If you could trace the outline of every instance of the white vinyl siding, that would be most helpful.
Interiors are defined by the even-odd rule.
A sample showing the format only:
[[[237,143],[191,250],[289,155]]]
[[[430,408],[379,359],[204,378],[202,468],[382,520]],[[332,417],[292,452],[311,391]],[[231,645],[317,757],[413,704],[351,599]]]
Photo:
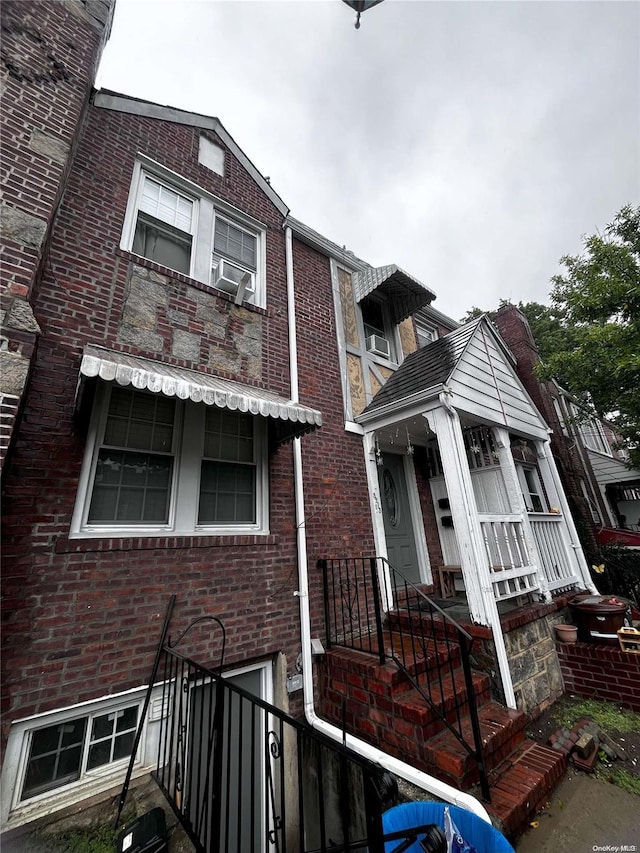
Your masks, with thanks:
[[[473,335],[459,361],[448,384],[455,396],[455,405],[458,410],[479,418],[503,425],[512,431],[545,439],[548,435],[546,425],[537,411],[505,355],[494,341],[492,335],[479,326]]]

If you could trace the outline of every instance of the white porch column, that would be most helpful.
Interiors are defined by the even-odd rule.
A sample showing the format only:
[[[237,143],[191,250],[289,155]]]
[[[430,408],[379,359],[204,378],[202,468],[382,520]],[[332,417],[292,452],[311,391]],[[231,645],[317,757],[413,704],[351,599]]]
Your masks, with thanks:
[[[445,395],[441,394],[439,408],[424,414],[432,431],[436,434],[459,549],[461,565],[472,620],[492,627],[494,641],[506,703],[511,708],[517,708],[508,660],[497,607],[493,591],[485,546],[478,515],[473,486],[466,456],[460,420]]]
[[[381,558],[388,559],[382,507],[378,477],[374,430],[364,433],[363,445],[371,513],[376,554]],[[382,606],[385,611],[389,611],[393,605],[393,592],[388,569],[379,578],[383,597]],[[387,566],[386,562],[378,561],[378,566],[382,565]]]
[[[549,439],[544,441],[536,440],[535,445],[540,475],[550,500],[555,499],[565,521],[564,530],[568,539],[568,550],[573,563],[576,576],[582,579],[586,589],[597,595],[597,589],[592,581],[583,551],[553,456],[551,452]]]
[[[492,428],[498,457],[511,511],[522,514],[523,530],[527,547],[531,554],[536,566],[536,577],[542,594],[547,602],[552,598],[548,585],[544,569],[528,514],[524,505],[515,464],[511,450],[509,433],[507,429],[496,426]]]

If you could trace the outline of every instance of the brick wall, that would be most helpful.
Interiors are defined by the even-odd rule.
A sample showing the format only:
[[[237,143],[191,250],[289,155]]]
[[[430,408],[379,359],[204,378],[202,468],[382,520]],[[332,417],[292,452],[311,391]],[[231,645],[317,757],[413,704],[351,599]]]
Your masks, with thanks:
[[[7,498],[3,532],[5,609],[3,701],[5,734],[11,720],[140,685],[147,680],[168,595],[178,593],[173,633],[204,612],[220,616],[228,631],[228,664],[284,653],[291,672],[300,647],[292,447],[287,444],[272,451],[269,462],[270,536],[68,539],[88,427],[87,415],[73,416],[81,350],[90,343],[228,377],[290,396],[284,235],[281,215],[228,150],[224,178],[198,164],[199,129],[91,107],[52,235],[46,268],[34,295],[35,314],[42,331],[20,434],[5,485]],[[374,552],[361,437],[344,432],[343,406],[328,258],[296,242],[295,263],[301,402],[321,409],[326,426],[302,439],[313,633],[323,636],[321,582],[314,565],[320,557]],[[266,224],[267,308],[239,307],[197,282],[122,251],[119,246],[134,160],[140,151]],[[148,307],[153,329],[136,328],[131,290],[152,284],[163,297]],[[250,338],[259,347],[245,358],[239,351]],[[291,711],[301,711],[301,695],[293,694]]]
[[[198,165],[198,129],[91,108],[51,239],[46,269],[33,297],[35,315],[42,330],[29,393],[11,467],[4,484],[6,498],[3,537],[4,632],[3,677],[5,727],[10,720],[139,685],[147,680],[168,594],[177,592],[179,600],[174,619],[176,633],[190,618],[207,612],[221,616],[228,630],[228,663],[285,652],[292,666],[299,649],[299,629],[291,446],[273,449],[270,460],[270,535],[265,537],[180,537],[74,540],[68,538],[87,432],[87,419],[74,417],[74,403],[82,348],[89,342],[174,364],[211,371],[211,351],[232,349],[246,322],[260,323],[260,377],[245,359],[225,375],[289,396],[285,266],[282,216],[228,151],[224,179]],[[267,225],[268,309],[239,309],[225,296],[213,296],[195,281],[133,258],[118,248],[135,155],[139,150],[227,200]],[[143,337],[122,343],[122,330],[134,266],[157,273],[168,304],[155,308],[159,350],[151,349]],[[199,314],[206,299],[225,321],[218,340]],[[179,328],[199,343],[198,347],[177,348],[175,333]]]
[[[592,471],[583,465],[574,438],[565,436],[553,400],[559,396],[553,383],[540,381],[535,374],[535,369],[540,360],[538,351],[527,320],[517,306],[510,304],[499,309],[496,318],[496,324],[502,337],[517,359],[516,372],[533,401],[552,431],[551,448],[571,511],[583,546],[587,551],[595,552],[597,548],[595,535],[596,530],[591,514],[580,485],[581,478],[592,483],[594,494],[598,497],[600,493]],[[606,517],[601,506],[601,514]]]
[[[296,315],[298,342],[298,363],[301,399],[304,403],[322,410],[324,424],[321,430],[308,436],[302,441],[307,541],[309,564],[312,629],[315,635],[324,636],[324,625],[321,577],[316,565],[318,559],[375,554],[362,437],[344,431],[344,406],[338,354],[329,259],[299,241],[294,241],[294,270],[296,289]]]
[[[582,643],[570,644],[558,643],[556,647],[566,692],[585,698],[608,701],[640,713],[640,654],[625,652],[613,646]]]
[[[42,252],[70,163],[78,127],[81,121],[109,25],[113,2],[79,3],[52,3],[47,0],[6,0],[2,4],[2,57],[1,68],[3,92],[2,120],[3,226],[3,277],[8,289],[16,295],[28,295],[33,284]]]

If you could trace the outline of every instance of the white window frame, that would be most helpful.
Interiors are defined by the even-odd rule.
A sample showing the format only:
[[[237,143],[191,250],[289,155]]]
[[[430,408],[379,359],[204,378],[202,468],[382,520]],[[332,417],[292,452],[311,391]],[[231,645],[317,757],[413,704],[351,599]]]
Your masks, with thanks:
[[[128,201],[123,224],[120,247],[123,251],[132,252],[140,202],[145,176],[193,201],[192,244],[190,271],[189,276],[211,288],[213,292],[223,293],[212,284],[213,250],[216,216],[223,218],[256,238],[256,266],[251,288],[246,289],[244,301],[262,308],[266,308],[266,225],[194,183],[142,154],[138,154],[133,170]]]
[[[173,470],[170,491],[170,503],[167,523],[140,524],[112,523],[88,523],[88,517],[98,456],[102,443],[109,405],[112,383],[99,382],[92,412],[69,538],[149,537],[163,535],[215,535],[269,534],[269,503],[267,440],[267,424],[264,418],[252,415],[254,426],[254,459],[256,470],[256,519],[254,523],[203,525],[197,524],[206,405],[175,399],[176,411],[173,439]]]
[[[416,318],[415,322],[417,343],[419,350],[439,338],[437,329],[434,325],[430,324],[425,321]]]
[[[82,703],[13,722],[10,732],[2,772],[2,824],[18,825],[41,816],[46,812],[60,808],[104,790],[120,782],[124,771],[130,760],[130,755],[90,770],[86,769],[91,730],[91,719],[134,706],[138,707],[138,725],[147,688],[135,688],[119,694]],[[88,718],[84,739],[80,775],[78,779],[23,799],[21,797],[25,781],[33,732],[83,717]],[[140,775],[145,764],[147,723],[142,730],[134,764],[134,775]]]
[[[582,444],[587,450],[611,457],[613,456],[613,451],[604,431],[604,428],[600,420],[592,415],[585,412],[572,403],[570,405],[572,416],[575,422],[575,427],[580,437]]]
[[[516,470],[527,514],[545,513],[549,513],[547,498],[543,488],[541,479],[538,471],[535,465],[524,464],[518,461],[516,463]],[[541,506],[539,510],[533,508],[531,500],[533,494],[539,499]],[[535,490],[531,491],[527,477],[527,473],[532,477]]]

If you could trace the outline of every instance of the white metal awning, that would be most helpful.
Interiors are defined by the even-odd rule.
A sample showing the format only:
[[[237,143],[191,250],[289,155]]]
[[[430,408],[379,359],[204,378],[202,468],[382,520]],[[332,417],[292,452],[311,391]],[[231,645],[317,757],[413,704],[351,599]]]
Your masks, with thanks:
[[[364,269],[353,274],[352,279],[356,301],[360,302],[367,296],[376,291],[385,294],[388,299],[388,308],[393,322],[398,323],[432,301],[436,294],[411,275],[394,264],[380,267]]]
[[[107,349],[96,345],[88,345],[84,348],[80,369],[81,377],[96,378],[134,388],[207,405],[234,410],[268,418],[274,421],[279,442],[283,442],[322,426],[322,416],[319,411],[299,404],[271,392],[214,376]]]

